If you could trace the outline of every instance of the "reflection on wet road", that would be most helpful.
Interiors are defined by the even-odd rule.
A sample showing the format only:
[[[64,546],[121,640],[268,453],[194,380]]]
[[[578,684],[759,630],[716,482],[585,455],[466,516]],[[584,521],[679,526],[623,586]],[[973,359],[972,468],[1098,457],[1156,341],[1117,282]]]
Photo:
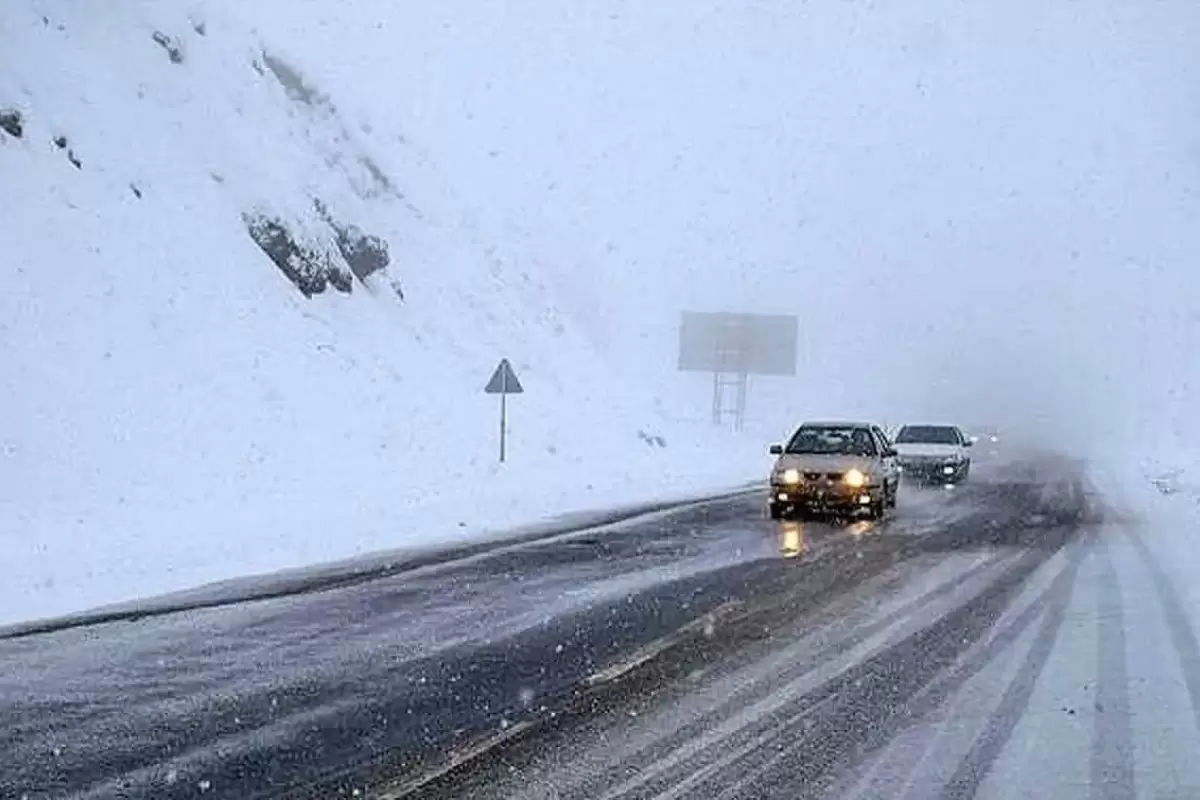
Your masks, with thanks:
[[[758,496],[706,505],[441,563],[367,583],[306,595],[0,642],[0,797],[322,797],[345,790],[497,797],[472,782],[490,787],[489,757],[465,758],[522,732],[533,770],[548,736],[583,742],[572,726],[589,724],[667,690],[689,692],[678,675],[725,673],[736,660],[803,618],[806,631],[837,602],[842,622],[899,599],[900,585],[915,574],[943,574],[944,584],[922,603],[938,608],[993,568],[1024,552],[1023,575],[1059,549],[1075,512],[1061,498],[1072,495],[1069,482],[1025,468],[949,492],[906,493],[893,517],[883,522],[770,522]],[[906,671],[894,650],[890,665],[912,679],[895,687],[897,702],[908,696],[960,650],[912,640],[931,660]],[[898,611],[892,625],[838,651],[847,659],[909,619]],[[564,797],[591,797],[601,784],[586,779],[574,789],[555,788]],[[668,782],[694,768],[684,761],[662,775]],[[660,743],[635,758],[661,756]],[[1003,592],[984,609],[1002,608]],[[854,696],[843,686],[832,699]]]
[[[786,558],[793,558],[803,554],[805,547],[803,524],[798,522],[785,522],[780,525],[780,551],[782,556]]]
[[[862,520],[845,523],[832,530],[810,521],[782,521],[775,523],[778,527],[779,553],[784,558],[798,558],[807,552],[809,539],[814,537],[819,540],[821,536],[831,533],[839,533],[844,536],[858,537],[883,530],[878,523]]]

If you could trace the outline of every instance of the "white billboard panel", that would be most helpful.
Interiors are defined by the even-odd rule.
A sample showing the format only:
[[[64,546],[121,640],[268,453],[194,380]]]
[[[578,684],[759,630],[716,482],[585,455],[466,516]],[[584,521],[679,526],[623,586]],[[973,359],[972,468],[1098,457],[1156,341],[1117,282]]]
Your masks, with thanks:
[[[796,316],[715,312],[685,312],[681,316],[678,368],[682,371],[693,371],[785,376],[796,375],[798,324]]]

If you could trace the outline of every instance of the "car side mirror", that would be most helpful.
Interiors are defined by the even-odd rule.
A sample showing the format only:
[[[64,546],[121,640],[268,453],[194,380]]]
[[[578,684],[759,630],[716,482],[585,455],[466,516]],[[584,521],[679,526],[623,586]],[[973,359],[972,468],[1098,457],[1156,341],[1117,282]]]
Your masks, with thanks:
[[[771,455],[779,456],[783,454],[783,449],[782,445],[776,444],[770,445],[769,451]]]
[[[964,442],[964,446],[968,448],[973,447],[975,443],[975,439],[969,439]]]
[[[899,451],[893,447],[894,448],[888,448],[885,452],[886,457],[895,457],[899,456]]]

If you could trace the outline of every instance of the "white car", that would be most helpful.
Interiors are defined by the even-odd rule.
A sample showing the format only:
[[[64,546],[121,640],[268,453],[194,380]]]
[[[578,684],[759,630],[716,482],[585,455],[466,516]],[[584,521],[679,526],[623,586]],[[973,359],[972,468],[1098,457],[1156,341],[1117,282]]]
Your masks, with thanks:
[[[951,485],[962,483],[968,478],[971,466],[970,450],[974,443],[957,426],[920,424],[902,426],[894,438],[894,446],[897,451],[900,468],[905,478],[923,482]]]

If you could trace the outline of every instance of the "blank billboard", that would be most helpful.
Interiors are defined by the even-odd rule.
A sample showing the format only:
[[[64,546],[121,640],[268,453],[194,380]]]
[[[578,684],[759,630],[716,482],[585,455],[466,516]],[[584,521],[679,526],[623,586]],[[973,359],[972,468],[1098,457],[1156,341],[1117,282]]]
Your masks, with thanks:
[[[798,323],[796,316],[713,312],[685,312],[681,314],[678,368],[682,371],[692,371],[787,376],[796,374]]]

